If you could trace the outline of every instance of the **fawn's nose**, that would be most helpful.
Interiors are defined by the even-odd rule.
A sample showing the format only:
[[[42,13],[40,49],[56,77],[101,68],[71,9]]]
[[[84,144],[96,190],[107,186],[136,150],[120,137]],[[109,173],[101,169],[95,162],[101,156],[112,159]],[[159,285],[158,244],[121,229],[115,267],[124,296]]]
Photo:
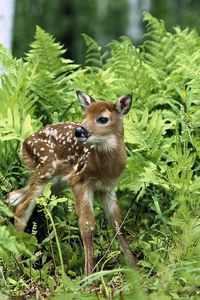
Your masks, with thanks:
[[[87,138],[89,134],[88,130],[84,127],[82,126],[78,127],[75,129],[75,137],[78,138]]]

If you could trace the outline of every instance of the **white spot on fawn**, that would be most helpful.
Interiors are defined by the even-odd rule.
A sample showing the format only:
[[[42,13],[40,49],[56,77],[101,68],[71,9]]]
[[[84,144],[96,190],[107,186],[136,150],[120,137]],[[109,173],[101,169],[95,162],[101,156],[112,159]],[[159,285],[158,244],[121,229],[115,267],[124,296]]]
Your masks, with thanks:
[[[52,173],[48,172],[47,171],[44,175],[44,177],[51,178],[52,177]]]
[[[53,168],[56,169],[57,165],[57,163],[58,162],[54,161],[52,163]]]

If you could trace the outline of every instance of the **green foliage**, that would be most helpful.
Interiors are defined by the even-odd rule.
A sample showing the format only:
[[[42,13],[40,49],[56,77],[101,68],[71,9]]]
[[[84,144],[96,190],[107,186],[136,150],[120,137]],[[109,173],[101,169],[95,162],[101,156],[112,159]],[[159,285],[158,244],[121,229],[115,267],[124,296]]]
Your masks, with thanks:
[[[72,100],[70,99],[70,95],[72,98],[72,88],[73,76],[72,72],[76,69],[78,65],[73,64],[71,60],[62,58],[62,56],[65,52],[60,44],[56,43],[54,39],[37,26],[35,40],[31,45],[31,49],[27,55],[26,60],[31,69],[34,68],[36,74],[37,74],[32,82],[31,88],[31,92],[38,100],[38,109],[41,115],[45,116],[44,122],[52,122],[52,116],[55,111],[58,115],[58,119],[64,119],[66,113],[72,105]]]
[[[95,209],[97,220],[97,228],[95,240],[95,255],[98,261],[104,256],[104,260],[97,267],[98,272],[86,279],[81,280],[83,269],[83,251],[76,217],[70,192],[66,190],[58,199],[50,194],[50,186],[46,187],[44,194],[38,201],[38,210],[34,225],[29,224],[28,229],[30,233],[16,234],[7,219],[14,215],[1,201],[0,208],[1,214],[0,247],[2,267],[2,276],[1,290],[9,295],[30,292],[30,286],[36,295],[36,289],[42,296],[50,296],[50,299],[65,299],[67,293],[72,299],[97,298],[97,296],[88,293],[88,285],[99,285],[99,299],[162,299],[198,299],[199,290],[200,238],[200,221],[199,217],[200,199],[200,141],[199,137],[200,101],[199,76],[200,70],[199,35],[194,31],[175,29],[174,33],[167,32],[163,22],[145,13],[145,19],[148,31],[143,44],[136,48],[127,37],[109,43],[105,50],[89,37],[84,35],[87,48],[85,65],[81,67],[62,57],[63,49],[51,36],[38,27],[30,50],[24,59],[15,59],[4,49],[0,48],[0,63],[2,70],[0,96],[0,128],[1,180],[0,197],[13,188],[23,186],[27,173],[20,163],[18,155],[20,141],[32,132],[38,129],[47,123],[82,118],[75,97],[75,89],[84,90],[96,98],[114,101],[124,93],[133,93],[133,107],[124,121],[127,152],[127,167],[119,183],[118,193],[124,214],[128,209],[135,193],[141,190],[125,221],[130,245],[139,261],[139,267],[137,272],[120,268],[124,263],[119,254],[117,241],[110,245],[113,236],[103,219],[102,212],[97,202]],[[20,252],[24,255],[20,263],[15,259]]]

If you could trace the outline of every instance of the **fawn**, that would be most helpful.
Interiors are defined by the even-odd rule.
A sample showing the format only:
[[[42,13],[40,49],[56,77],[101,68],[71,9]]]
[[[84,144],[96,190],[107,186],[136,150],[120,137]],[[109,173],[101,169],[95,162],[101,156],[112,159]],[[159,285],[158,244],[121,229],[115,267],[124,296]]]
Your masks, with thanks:
[[[79,219],[79,226],[84,248],[85,258],[85,275],[91,274],[93,270],[93,234],[95,223],[93,208],[93,198],[95,194],[101,201],[107,217],[114,231],[119,230],[117,234],[121,249],[125,257],[131,265],[135,266],[135,260],[129,248],[125,235],[124,229],[121,225],[122,219],[119,206],[114,189],[117,180],[125,167],[126,155],[124,142],[123,121],[122,116],[127,114],[131,106],[132,98],[130,95],[125,95],[119,98],[115,104],[110,102],[96,101],[91,97],[85,93],[79,91],[75,92],[85,113],[84,119],[82,123],[74,122],[66,122],[57,124],[49,125],[39,132],[33,134],[24,140],[22,144],[22,158],[32,171],[31,176],[26,187],[10,193],[8,200],[9,203],[16,202],[14,227],[19,231],[24,230],[35,206],[36,199],[42,192],[47,182],[51,181],[53,185],[61,181],[70,185],[74,196],[76,209]]]

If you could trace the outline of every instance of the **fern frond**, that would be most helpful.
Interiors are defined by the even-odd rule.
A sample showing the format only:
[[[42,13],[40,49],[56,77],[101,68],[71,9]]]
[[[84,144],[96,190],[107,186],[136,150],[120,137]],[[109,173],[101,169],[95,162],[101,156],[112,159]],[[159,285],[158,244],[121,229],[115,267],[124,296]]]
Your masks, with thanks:
[[[52,113],[55,111],[61,115],[62,108],[65,112],[67,106],[69,106],[70,102],[67,102],[72,94],[73,78],[72,74],[78,67],[78,65],[74,64],[71,60],[62,58],[62,56],[65,52],[64,48],[59,43],[55,42],[55,39],[39,27],[37,25],[35,37],[35,41],[31,45],[31,49],[28,53],[26,58],[27,64],[29,71],[31,71],[32,67],[35,67],[35,72],[36,76],[32,82],[30,89],[33,94],[38,100],[41,106],[40,110],[45,117],[43,121],[47,122],[52,122],[51,117]]]
[[[104,60],[106,55],[106,52],[102,53],[102,49],[97,43],[97,42],[86,34],[82,34],[83,37],[86,45],[87,47],[85,59],[85,64],[88,66],[93,66],[93,69],[98,68],[102,68],[104,64]]]
[[[146,33],[145,34],[146,37],[150,37],[150,39],[154,40],[159,42],[165,34],[166,32],[165,25],[163,20],[160,20],[154,17],[150,14],[150,13],[146,12],[144,14],[144,21],[147,22],[146,27],[148,32]]]
[[[17,63],[17,59],[13,58],[12,54],[5,48],[0,43],[0,73],[3,74],[9,72],[9,70],[14,68],[14,65],[15,67]]]
[[[155,112],[150,116],[147,108],[143,113],[140,121],[136,115],[135,117],[135,112],[131,112],[130,116],[125,120],[125,132],[126,132],[125,136],[127,143],[135,145],[136,147],[134,151],[147,151],[152,158],[155,156],[158,159],[159,156],[158,153],[162,153],[161,149],[163,144],[165,144],[165,148],[169,148],[172,142],[168,141],[168,147],[165,139],[165,135],[166,131],[172,128],[172,124],[168,122],[166,123],[159,112]]]

